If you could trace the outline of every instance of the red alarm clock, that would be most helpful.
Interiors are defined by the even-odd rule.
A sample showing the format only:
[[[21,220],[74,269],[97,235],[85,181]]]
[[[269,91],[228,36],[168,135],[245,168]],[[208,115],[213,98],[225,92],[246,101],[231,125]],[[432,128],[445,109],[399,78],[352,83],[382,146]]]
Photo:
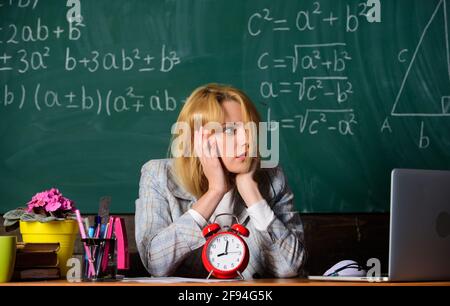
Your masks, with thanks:
[[[202,256],[203,265],[209,273],[208,278],[212,275],[217,278],[226,279],[234,278],[239,276],[243,279],[242,273],[248,265],[249,257],[249,252],[247,244],[240,236],[248,237],[249,233],[247,228],[240,224],[236,223],[222,231],[220,225],[214,222],[216,218],[222,215],[230,215],[232,214],[218,214],[212,224],[207,225],[202,231],[203,235],[207,240],[203,247]],[[236,220],[237,221],[236,217],[232,215]]]

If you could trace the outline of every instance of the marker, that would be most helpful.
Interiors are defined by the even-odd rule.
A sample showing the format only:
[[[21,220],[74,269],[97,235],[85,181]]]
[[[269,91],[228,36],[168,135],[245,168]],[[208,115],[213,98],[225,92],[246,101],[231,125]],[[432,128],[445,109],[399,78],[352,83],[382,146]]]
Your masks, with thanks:
[[[89,271],[88,269],[89,276],[91,275],[95,275],[95,270],[94,266],[92,262],[92,258],[90,250],[86,243],[83,243],[85,251],[89,259],[88,261]],[[77,209],[75,212],[77,220],[79,226],[80,234],[82,238],[82,239],[86,239],[86,235],[82,219],[80,213],[81,212]]]
[[[85,218],[83,218],[85,225],[85,229],[88,229],[88,231],[90,227],[89,218],[87,217]]]
[[[89,239],[90,238],[94,238],[95,230],[94,226],[90,226],[88,232]]]
[[[95,218],[95,230],[94,237],[96,238],[100,238],[101,222],[101,217],[97,215]]]

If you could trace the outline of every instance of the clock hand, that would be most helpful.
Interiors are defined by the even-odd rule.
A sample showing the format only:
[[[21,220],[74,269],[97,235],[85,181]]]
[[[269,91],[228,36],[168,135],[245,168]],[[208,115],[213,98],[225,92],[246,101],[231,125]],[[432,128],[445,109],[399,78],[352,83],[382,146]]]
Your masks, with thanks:
[[[227,252],[228,246],[228,241],[226,241],[226,244],[224,252],[217,255],[217,257],[224,256],[222,255],[226,255],[229,253]]]
[[[222,255],[227,255],[233,253],[240,253],[240,251],[230,251],[230,252],[218,254],[217,257],[224,256]]]

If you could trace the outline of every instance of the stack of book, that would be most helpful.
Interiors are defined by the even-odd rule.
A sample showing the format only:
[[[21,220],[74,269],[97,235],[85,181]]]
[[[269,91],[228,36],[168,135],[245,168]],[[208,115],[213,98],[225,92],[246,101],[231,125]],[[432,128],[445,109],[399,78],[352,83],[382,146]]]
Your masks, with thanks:
[[[59,249],[59,243],[27,243],[17,242],[16,261],[13,277],[13,279],[17,281],[32,280],[37,280],[60,279],[60,270],[58,267],[58,261],[57,252]]]

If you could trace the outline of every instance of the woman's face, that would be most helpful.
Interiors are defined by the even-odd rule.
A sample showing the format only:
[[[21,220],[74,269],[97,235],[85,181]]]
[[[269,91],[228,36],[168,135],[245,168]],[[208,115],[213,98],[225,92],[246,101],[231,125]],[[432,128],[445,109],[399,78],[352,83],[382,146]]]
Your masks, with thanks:
[[[213,134],[216,138],[220,157],[222,160],[224,165],[229,172],[236,173],[242,173],[247,171],[247,167],[245,161],[249,153],[248,150],[248,138],[245,129],[245,125],[243,122],[241,106],[238,102],[232,100],[228,100],[221,103],[225,116],[225,121],[222,126],[222,132]]]

